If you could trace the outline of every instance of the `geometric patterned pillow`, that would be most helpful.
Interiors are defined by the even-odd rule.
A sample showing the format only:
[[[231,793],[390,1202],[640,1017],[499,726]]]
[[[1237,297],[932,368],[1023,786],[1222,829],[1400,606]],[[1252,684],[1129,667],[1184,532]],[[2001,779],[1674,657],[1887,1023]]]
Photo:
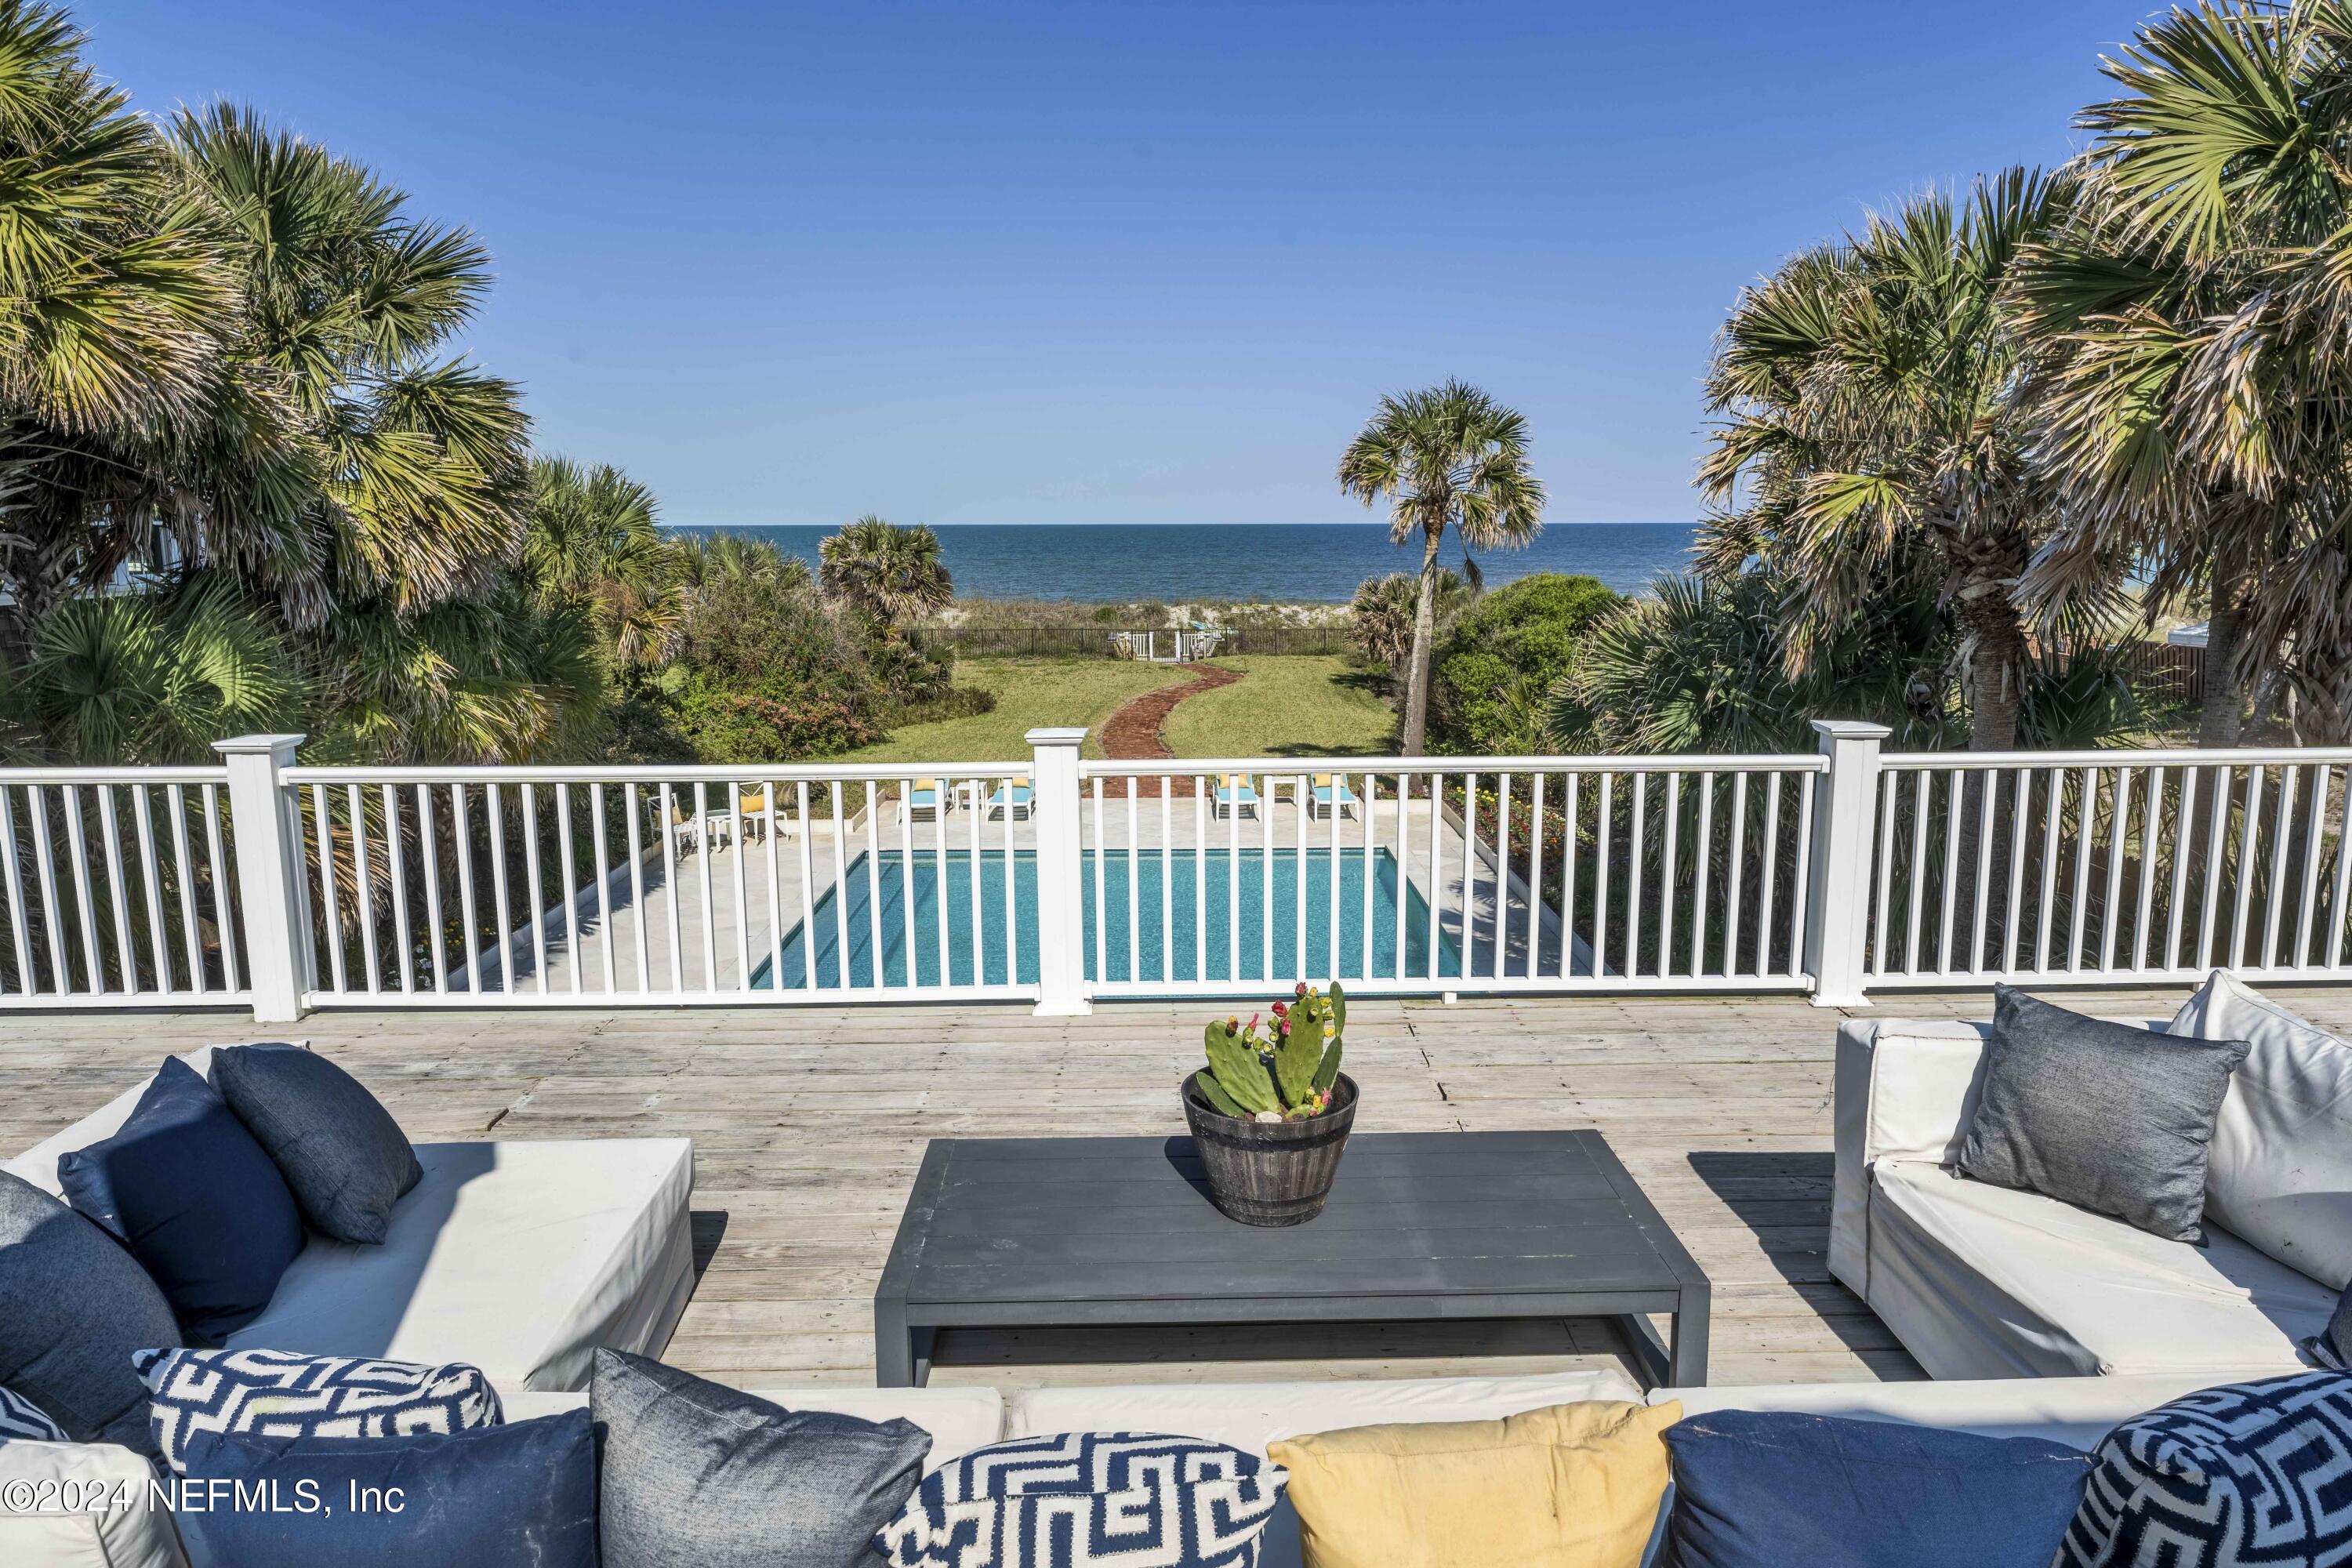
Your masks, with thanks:
[[[925,1478],[898,1520],[875,1537],[875,1548],[897,1568],[1256,1568],[1260,1536],[1287,1482],[1287,1471],[1254,1455],[1195,1439],[1147,1433],[1050,1435],[1013,1440],[971,1451]]]
[[[11,1439],[67,1443],[68,1436],[43,1411],[27,1399],[0,1385],[0,1443]]]
[[[2339,1563],[2352,1556],[2352,1375],[2310,1373],[2200,1391],[2125,1422],[2100,1442],[2084,1499],[2052,1568],[2224,1568],[2228,1565]]]
[[[352,1357],[310,1356],[265,1350],[179,1350],[140,1351],[131,1359],[152,1392],[151,1426],[160,1452],[174,1471],[183,1470],[185,1441],[195,1431],[249,1433],[267,1436],[372,1437],[422,1433],[441,1434],[502,1424],[502,1406],[488,1381],[476,1367],[456,1363],[436,1367]]]

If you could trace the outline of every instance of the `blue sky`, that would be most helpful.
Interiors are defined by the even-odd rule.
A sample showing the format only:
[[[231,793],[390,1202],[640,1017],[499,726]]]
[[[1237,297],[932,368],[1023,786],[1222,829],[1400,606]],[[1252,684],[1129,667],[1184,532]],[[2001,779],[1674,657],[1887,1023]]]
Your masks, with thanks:
[[[420,213],[472,226],[497,256],[499,283],[468,348],[524,386],[541,448],[619,464],[655,487],[677,523],[834,523],[870,510],[911,523],[1339,521],[1366,517],[1331,481],[1337,454],[1381,393],[1461,375],[1528,414],[1554,521],[1686,520],[1704,422],[1697,387],[1714,330],[1738,289],[1781,257],[1927,184],[2074,151],[2073,111],[2101,91],[2095,58],[2130,35],[2149,0],[1785,0],[1780,4],[1187,3],[848,0],[820,5],[95,0],[79,6],[95,64],[152,111],[226,96],[368,163],[415,194]]]

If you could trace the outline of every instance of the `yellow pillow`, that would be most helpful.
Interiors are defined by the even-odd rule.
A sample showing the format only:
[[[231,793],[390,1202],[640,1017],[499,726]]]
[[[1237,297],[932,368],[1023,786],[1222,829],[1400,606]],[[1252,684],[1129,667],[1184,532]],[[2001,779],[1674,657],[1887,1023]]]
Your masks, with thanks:
[[[1289,1471],[1288,1494],[1300,1518],[1307,1568],[1639,1568],[1670,1474],[1661,1432],[1682,1418],[1678,1401],[1656,1406],[1612,1402],[1584,1402],[1546,1407],[1497,1421],[1380,1425],[1297,1437],[1270,1444],[1268,1456]]]

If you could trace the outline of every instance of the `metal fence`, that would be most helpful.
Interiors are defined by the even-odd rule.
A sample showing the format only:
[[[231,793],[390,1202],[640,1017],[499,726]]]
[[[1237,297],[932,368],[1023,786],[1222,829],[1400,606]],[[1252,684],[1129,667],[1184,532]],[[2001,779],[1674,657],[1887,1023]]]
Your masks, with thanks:
[[[930,646],[951,646],[964,655],[1118,658],[1112,639],[1122,633],[1140,639],[1155,630],[1165,645],[1170,628],[1129,627],[1124,625],[927,627],[919,635]],[[1346,626],[1244,626],[1231,628],[1220,646],[1219,654],[1339,655],[1351,651]]]
[[[1336,977],[1363,994],[1794,991],[1848,1005],[1877,988],[2019,981],[2176,982],[2219,964],[2272,979],[2352,979],[2352,749],[1882,754],[1883,726],[1822,721],[1818,752],[1783,755],[1082,761],[1083,730],[1033,730],[1026,760],[915,766],[305,767],[291,735],[225,741],[218,768],[0,769],[0,1006],[247,1005],[269,1022],[317,1006],[744,1005],[952,999],[1029,1001],[1049,1014],[1121,995],[1249,995]]]

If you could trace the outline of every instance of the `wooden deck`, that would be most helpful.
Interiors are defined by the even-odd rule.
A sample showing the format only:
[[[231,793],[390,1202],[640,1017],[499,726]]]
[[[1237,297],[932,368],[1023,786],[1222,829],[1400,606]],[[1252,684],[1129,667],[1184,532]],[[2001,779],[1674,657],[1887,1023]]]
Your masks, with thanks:
[[[374,1088],[416,1140],[688,1135],[696,1141],[698,1285],[667,1359],[743,1387],[872,1380],[871,1295],[924,1141],[934,1135],[1149,1133],[1180,1131],[1175,1084],[1198,1057],[1202,1007],[1138,1003],[1102,1005],[1091,1018],[1039,1019],[1019,1006],[320,1013],[285,1034],[311,1040]],[[1365,1090],[1357,1126],[1366,1131],[1600,1127],[1713,1279],[1713,1382],[1913,1378],[1919,1372],[1885,1328],[1827,1275],[1832,1041],[1841,1014],[1791,999],[1712,999],[1681,996],[1359,1003],[1351,1011],[1348,1065]],[[1192,1332],[956,1333],[943,1339],[936,1381],[998,1384],[1541,1372],[1622,1357],[1614,1329],[1574,1321],[1506,1331],[1481,1323],[1412,1329],[1218,1329]],[[138,1080],[164,1052],[257,1037],[250,1020],[226,1014],[15,1015],[0,1020],[0,1150],[19,1151]],[[2114,1016],[2168,1016],[2183,992],[2046,992],[2057,1001]],[[1990,994],[1886,994],[1877,1011],[1892,1016],[1986,1016]],[[2286,1003],[2327,1027],[2352,1033],[2352,988],[2281,990]]]

